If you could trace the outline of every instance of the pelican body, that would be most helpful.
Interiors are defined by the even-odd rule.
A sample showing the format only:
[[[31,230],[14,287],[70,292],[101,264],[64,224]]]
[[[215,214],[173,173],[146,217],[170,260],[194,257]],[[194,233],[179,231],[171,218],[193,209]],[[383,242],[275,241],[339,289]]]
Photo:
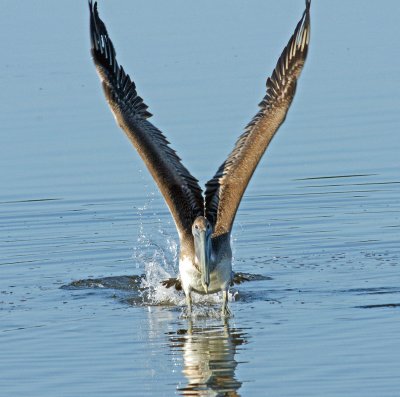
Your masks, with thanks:
[[[306,0],[305,10],[266,84],[266,95],[259,104],[260,108],[237,141],[232,151],[219,168],[213,178],[206,183],[204,195],[197,181],[184,166],[175,151],[170,147],[165,135],[148,120],[151,115],[142,99],[137,93],[135,84],[117,62],[115,50],[104,23],[99,16],[96,4],[89,0],[91,51],[96,68],[101,80],[106,98],[118,124],[124,131],[142,158],[164,198],[174,220],[180,238],[179,275],[178,279],[170,279],[163,282],[164,286],[184,290],[189,312],[192,307],[191,293],[210,294],[222,291],[223,295],[222,313],[227,316],[230,312],[227,305],[229,286],[238,279],[232,271],[232,254],[230,242],[230,236],[235,216],[245,190],[261,158],[278,129],[283,122],[295,94],[296,86],[307,56],[310,33],[310,0]]]

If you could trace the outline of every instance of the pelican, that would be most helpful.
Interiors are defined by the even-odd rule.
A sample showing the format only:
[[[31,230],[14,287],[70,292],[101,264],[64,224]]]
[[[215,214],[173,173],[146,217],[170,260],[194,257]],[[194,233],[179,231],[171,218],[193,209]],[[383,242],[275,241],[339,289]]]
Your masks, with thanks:
[[[115,50],[104,23],[99,16],[96,3],[89,0],[90,20],[91,54],[102,84],[106,98],[118,124],[124,131],[136,149],[150,172],[163,196],[174,220],[180,240],[179,276],[162,282],[166,286],[184,290],[188,313],[192,312],[192,292],[203,294],[211,294],[223,291],[222,316],[229,316],[228,299],[229,288],[237,279],[232,271],[232,253],[230,239],[234,219],[245,190],[263,154],[285,118],[294,96],[298,79],[306,60],[310,35],[310,8],[311,0],[306,0],[305,10],[266,84],[266,94],[259,106],[259,111],[245,128],[228,157],[218,169],[213,178],[206,183],[204,196],[198,182],[185,167],[176,153],[170,146],[164,134],[149,121],[151,114],[143,100],[137,93],[135,84],[117,61]]]

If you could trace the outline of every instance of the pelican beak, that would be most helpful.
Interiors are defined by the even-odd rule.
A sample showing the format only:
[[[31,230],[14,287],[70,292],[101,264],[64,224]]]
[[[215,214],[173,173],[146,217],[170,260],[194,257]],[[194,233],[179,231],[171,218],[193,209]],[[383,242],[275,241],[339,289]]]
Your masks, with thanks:
[[[210,282],[210,273],[211,251],[211,242],[209,236],[206,235],[206,231],[201,231],[195,240],[196,250],[198,258],[199,267],[201,274],[201,282],[204,289],[206,293],[208,293],[208,289]]]

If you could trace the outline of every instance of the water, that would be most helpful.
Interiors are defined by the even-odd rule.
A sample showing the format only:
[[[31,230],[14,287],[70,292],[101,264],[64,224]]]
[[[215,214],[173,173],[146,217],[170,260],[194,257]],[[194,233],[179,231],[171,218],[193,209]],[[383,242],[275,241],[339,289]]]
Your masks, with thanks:
[[[0,395],[11,396],[104,396],[236,395],[247,396],[397,396],[400,388],[400,327],[399,246],[400,229],[399,126],[399,4],[393,0],[382,3],[313,1],[311,51],[289,115],[259,167],[241,205],[234,228],[234,270],[266,276],[264,280],[252,281],[234,288],[230,304],[235,316],[226,323],[218,317],[220,297],[198,302],[194,320],[185,318],[181,294],[160,288],[158,281],[176,271],[177,237],[171,217],[145,168],[110,116],[89,56],[88,13],[85,2],[3,2],[0,20],[3,59],[0,76],[1,129],[0,136]],[[117,48],[119,60],[134,77],[140,92],[154,114],[153,122],[165,132],[187,166],[203,183],[210,178],[252,116],[263,93],[265,81],[303,10],[303,1],[270,2],[206,1],[196,5],[177,1],[101,2],[100,10]]]

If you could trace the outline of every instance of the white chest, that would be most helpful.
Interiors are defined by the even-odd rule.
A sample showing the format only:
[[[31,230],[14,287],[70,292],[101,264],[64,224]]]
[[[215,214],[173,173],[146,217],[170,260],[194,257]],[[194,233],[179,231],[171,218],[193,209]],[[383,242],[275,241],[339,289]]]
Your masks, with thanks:
[[[179,261],[179,266],[180,276],[183,288],[185,292],[193,290],[204,295],[205,291],[201,282],[201,273],[194,265],[191,259],[185,257]],[[208,289],[208,293],[215,293],[223,290],[227,290],[231,281],[232,273],[232,267],[231,260],[226,259],[218,263],[214,269],[210,274],[210,284]]]

